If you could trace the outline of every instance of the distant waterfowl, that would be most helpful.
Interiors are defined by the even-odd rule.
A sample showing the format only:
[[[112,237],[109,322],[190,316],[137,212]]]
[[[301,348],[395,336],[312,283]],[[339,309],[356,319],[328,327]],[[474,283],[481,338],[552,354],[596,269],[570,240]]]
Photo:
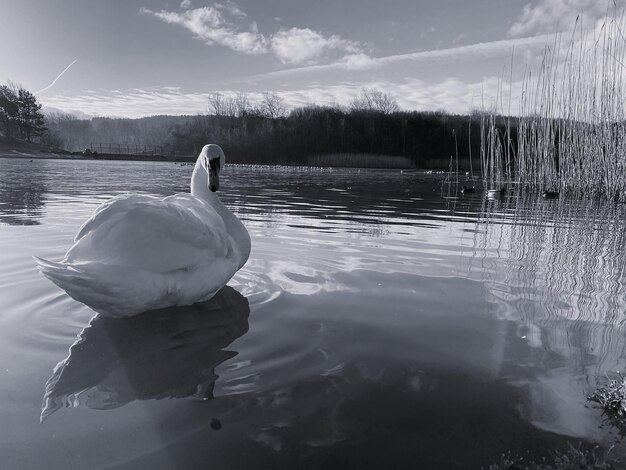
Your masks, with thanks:
[[[475,192],[475,187],[470,187],[462,186],[461,189],[461,193],[466,194],[476,193]]]
[[[547,190],[542,193],[542,197],[546,199],[556,199],[559,197],[559,193],[555,191],[549,191]]]
[[[499,189],[491,189],[487,191],[487,198],[494,199],[499,198],[504,196],[505,192],[505,188],[503,187]]]
[[[147,310],[192,304],[210,299],[247,261],[251,247],[249,234],[240,220],[220,202],[216,192],[219,188],[219,176],[224,166],[225,157],[219,145],[210,144],[204,146],[197,160],[191,179],[191,194],[183,193],[163,198],[133,194],[118,196],[98,207],[90,219],[83,224],[75,238],[75,242],[60,262],[53,262],[35,257],[41,271],[47,278],[66,291],[70,297],[84,303],[99,313],[121,316],[136,314]]]

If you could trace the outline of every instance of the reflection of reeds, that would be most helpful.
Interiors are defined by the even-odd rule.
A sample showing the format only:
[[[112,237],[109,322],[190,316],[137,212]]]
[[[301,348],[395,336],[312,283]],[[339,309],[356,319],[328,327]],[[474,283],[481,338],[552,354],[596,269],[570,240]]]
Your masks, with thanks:
[[[547,201],[537,195],[522,191],[513,198],[495,203],[486,202],[481,220],[484,231],[478,234],[476,243],[484,249],[484,258],[479,258],[483,269],[495,270],[492,292],[513,307],[511,319],[518,321],[530,331],[536,331],[536,345],[540,344],[544,350],[557,353],[569,359],[570,367],[579,374],[591,366],[595,376],[624,363],[623,336],[620,326],[626,321],[626,299],[623,293],[626,271],[626,254],[623,248],[626,241],[626,224],[622,205],[604,204],[590,200],[561,200]],[[506,253],[504,263],[498,262],[493,253]]]
[[[413,161],[407,158],[400,156],[396,156],[369,154],[335,153],[335,154],[320,155],[309,158],[307,164],[311,166],[330,167],[363,168],[400,169],[412,168],[415,166]]]
[[[559,37],[547,47],[537,76],[527,73],[522,84],[519,118],[504,118],[493,112],[482,117],[481,160],[484,178],[491,185],[497,184],[503,179],[515,179],[535,189],[547,189],[599,196],[609,199],[624,200],[626,184],[626,114],[624,109],[625,85],[623,79],[626,45],[623,29],[623,18],[613,17],[607,19],[595,37],[588,35],[577,20],[575,32],[564,48]]]

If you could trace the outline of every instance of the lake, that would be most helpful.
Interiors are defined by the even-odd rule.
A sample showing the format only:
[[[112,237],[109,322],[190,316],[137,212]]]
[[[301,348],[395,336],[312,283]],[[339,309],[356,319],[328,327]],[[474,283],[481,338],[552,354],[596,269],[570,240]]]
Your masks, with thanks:
[[[244,221],[253,241],[249,262],[214,299],[204,304],[122,318],[100,318],[40,275],[31,256],[60,260],[78,229],[100,203],[128,191],[165,196],[188,191],[192,167],[165,163],[0,159],[0,469],[76,469],[427,468],[448,469],[489,467],[503,453],[539,457],[554,449],[598,444],[616,459],[626,455],[619,434],[585,398],[605,373],[625,368],[626,207],[570,199],[544,200],[534,195],[513,194],[488,202],[481,193],[461,195],[439,175],[416,172],[228,166],[221,179],[221,199]]]

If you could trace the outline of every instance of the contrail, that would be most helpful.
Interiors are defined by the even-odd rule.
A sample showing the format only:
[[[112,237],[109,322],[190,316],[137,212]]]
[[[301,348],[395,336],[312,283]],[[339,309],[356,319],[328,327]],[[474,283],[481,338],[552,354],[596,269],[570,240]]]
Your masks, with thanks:
[[[33,94],[37,95],[47,90],[53,86],[69,68],[77,62],[77,59],[76,59],[71,63],[53,80],[51,84],[44,88]]]

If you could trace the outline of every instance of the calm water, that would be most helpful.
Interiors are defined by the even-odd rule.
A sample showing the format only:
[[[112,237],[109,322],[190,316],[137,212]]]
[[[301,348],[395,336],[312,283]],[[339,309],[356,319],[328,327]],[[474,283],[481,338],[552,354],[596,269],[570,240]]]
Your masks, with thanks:
[[[479,468],[495,461],[507,450],[536,455],[580,441],[598,443],[619,458],[624,446],[596,408],[584,406],[598,375],[624,368],[626,219],[623,208],[568,200],[546,201],[530,197],[485,202],[479,194],[458,197],[440,184],[437,175],[361,170],[312,170],[229,167],[222,181],[222,198],[247,225],[254,243],[250,261],[217,297],[206,304],[121,319],[101,319],[38,274],[31,255],[60,260],[82,223],[101,202],[127,191],[164,195],[188,190],[191,167],[152,163],[0,159],[0,469],[350,468]]]

